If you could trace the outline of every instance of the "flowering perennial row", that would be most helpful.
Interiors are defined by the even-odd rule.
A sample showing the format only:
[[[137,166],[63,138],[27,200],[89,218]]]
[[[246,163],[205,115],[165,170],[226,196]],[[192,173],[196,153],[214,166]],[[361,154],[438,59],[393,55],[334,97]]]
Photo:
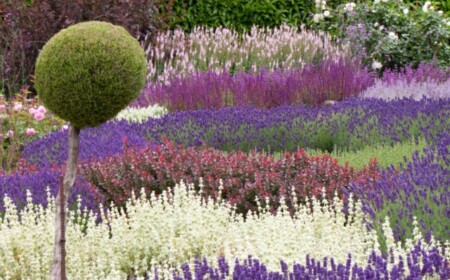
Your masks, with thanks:
[[[224,28],[195,28],[191,33],[187,34],[180,30],[163,32],[156,35],[156,42],[148,44],[146,52],[148,58],[149,72],[147,82],[154,81],[168,83],[170,79],[176,76],[180,77],[200,71],[211,71],[220,72],[225,71],[233,73],[252,70],[255,72],[262,67],[273,70],[279,68],[288,69],[301,68],[307,64],[320,62],[322,59],[335,61],[348,58],[350,53],[347,47],[341,47],[333,44],[330,36],[322,31],[316,34],[303,28],[291,27],[284,25],[273,29],[253,28],[250,32],[240,35],[235,31]]]
[[[330,260],[331,270],[341,274],[345,262],[345,273],[380,273],[404,276],[421,274],[437,277],[448,272],[449,246],[423,243],[420,235],[415,235],[412,245],[422,241],[422,248],[413,246],[403,249],[392,242],[388,243],[391,250],[386,260],[375,256],[379,253],[375,232],[366,229],[360,203],[356,201],[350,208],[351,222],[346,222],[342,212],[343,203],[336,196],[332,205],[325,204],[321,206],[313,199],[309,207],[299,206],[293,219],[288,215],[284,205],[276,216],[261,210],[259,215],[249,215],[245,221],[224,202],[203,201],[189,189],[182,183],[174,189],[174,194],[162,193],[157,200],[154,196],[148,200],[142,192],[140,198],[132,198],[127,202],[125,215],[114,207],[102,214],[104,223],[96,224],[94,214],[80,210],[69,212],[67,231],[67,274],[70,279],[124,279],[128,276],[143,277],[159,266],[160,278],[166,279],[172,277],[171,271],[186,262],[192,262],[197,257],[211,259],[224,258],[230,260],[237,258],[244,259],[250,254],[265,264],[268,270],[287,274],[287,267],[306,259],[306,263],[299,263],[309,269],[320,266],[311,258],[320,260],[325,257]],[[5,197],[6,215],[0,222],[0,276],[5,279],[43,279],[47,277],[51,261],[52,235],[54,228],[54,198],[49,196],[48,208],[31,204],[31,194],[28,195],[26,208],[19,213],[9,199]],[[393,240],[389,226],[385,226],[386,240]],[[179,273],[190,273],[184,265]],[[243,268],[238,267],[233,273],[243,273]],[[283,260],[281,272],[279,268],[280,260]],[[357,267],[366,267],[363,271]],[[313,273],[325,273],[320,270]],[[381,263],[374,264],[374,260]]]
[[[307,65],[301,69],[267,71],[261,68],[259,73],[252,73],[240,72],[233,75],[226,71],[219,73],[210,70],[206,72],[200,72],[183,77],[178,77],[171,79],[169,84],[151,84],[146,87],[138,99],[134,102],[132,106],[147,106],[151,104],[163,104],[171,111],[178,111],[219,108],[230,106],[252,106],[262,108],[268,108],[299,103],[317,105],[321,104],[327,100],[335,100],[340,101],[350,97],[354,97],[373,84],[376,73],[371,72],[354,62],[340,59],[336,61],[323,60],[317,65]]]
[[[352,99],[330,106],[314,108],[300,105],[275,107],[269,110],[246,107],[235,107],[216,110],[189,111],[168,114],[159,119],[152,119],[140,124],[123,121],[109,122],[99,127],[82,129],[80,139],[80,160],[98,159],[109,155],[123,152],[125,136],[127,145],[142,147],[149,141],[160,144],[164,136],[178,144],[189,146],[200,146],[204,144],[226,151],[239,150],[243,151],[258,150],[281,151],[295,151],[299,148],[312,148],[326,150],[357,150],[370,145],[395,143],[429,135],[435,135],[440,131],[448,131],[450,123],[450,99],[431,100],[427,99],[419,101],[405,99],[388,102],[383,100],[367,99],[362,100]],[[59,131],[48,135],[25,146],[22,155],[29,163],[35,163],[41,166],[47,166],[53,163],[60,165],[67,159],[67,131]]]

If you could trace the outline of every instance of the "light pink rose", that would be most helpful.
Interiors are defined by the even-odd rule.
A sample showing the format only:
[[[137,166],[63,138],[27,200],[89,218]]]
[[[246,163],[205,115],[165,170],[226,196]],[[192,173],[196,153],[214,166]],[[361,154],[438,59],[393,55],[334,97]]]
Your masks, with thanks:
[[[31,108],[27,111],[32,115],[33,115],[37,113],[37,110],[33,108]]]
[[[37,110],[39,112],[43,114],[47,113],[46,112],[46,110],[44,106],[39,106]]]
[[[36,132],[34,128],[27,128],[26,131],[26,135],[31,136],[35,134]]]
[[[44,114],[40,112],[36,112],[38,113],[35,113],[34,118],[36,121],[40,121],[45,118]]]

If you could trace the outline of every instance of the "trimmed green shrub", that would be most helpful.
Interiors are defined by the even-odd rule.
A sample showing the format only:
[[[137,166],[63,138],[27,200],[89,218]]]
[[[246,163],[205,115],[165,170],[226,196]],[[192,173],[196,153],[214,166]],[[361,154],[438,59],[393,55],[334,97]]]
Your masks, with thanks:
[[[195,26],[218,27],[230,28],[239,31],[250,30],[253,25],[260,27],[273,27],[281,25],[285,23],[289,25],[298,26],[307,22],[309,15],[314,12],[314,1],[296,0],[268,0],[264,1],[258,0],[175,0],[174,7],[174,12],[177,16],[170,26],[172,28],[180,27],[185,31],[191,31]]]
[[[124,28],[104,22],[91,21],[74,25],[61,31],[49,40],[42,50],[37,60],[36,69],[35,85],[40,98],[48,109],[65,120],[70,121],[75,127],[96,126],[112,118],[130,102],[137,97],[144,85],[147,69],[145,55],[137,40],[132,37]]]

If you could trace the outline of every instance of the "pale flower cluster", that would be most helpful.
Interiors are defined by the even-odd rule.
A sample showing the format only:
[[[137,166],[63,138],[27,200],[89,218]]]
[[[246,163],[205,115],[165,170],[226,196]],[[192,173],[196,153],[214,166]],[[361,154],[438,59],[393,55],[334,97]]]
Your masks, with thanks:
[[[325,59],[336,60],[350,57],[349,47],[341,47],[334,44],[329,35],[322,31],[316,34],[303,28],[299,28],[283,25],[272,29],[268,29],[254,27],[248,32],[240,35],[235,31],[224,28],[202,28],[196,27],[190,34],[179,30],[157,33],[155,43],[149,43],[146,52],[148,63],[148,71],[147,82],[155,81],[159,83],[168,83],[173,76],[181,77],[201,71],[206,71],[210,70],[219,73],[226,71],[238,72],[251,70],[257,72],[263,66],[266,70],[279,68],[288,69],[301,68],[305,65],[318,60]]]
[[[441,99],[450,99],[450,79],[442,83],[437,83],[434,81],[416,82],[418,81],[407,82],[403,80],[400,80],[394,83],[386,82],[379,80],[375,81],[375,84],[361,93],[362,98],[375,98],[387,100],[406,98],[412,98],[416,100],[420,100],[424,98]]]
[[[306,253],[317,259],[327,256],[332,257],[338,262],[345,262],[348,253],[352,254],[354,262],[364,265],[371,250],[379,248],[375,231],[367,231],[359,201],[354,204],[350,213],[353,222],[344,227],[345,218],[341,212],[342,202],[338,199],[334,199],[334,206],[327,205],[321,206],[314,200],[310,202],[313,209],[312,214],[309,207],[299,207],[294,218],[289,217],[285,204],[277,216],[263,212],[258,216],[251,216],[245,221],[234,213],[231,207],[224,202],[202,201],[187,187],[182,183],[174,188],[174,194],[163,194],[156,198],[146,199],[143,193],[140,198],[133,197],[126,205],[127,215],[115,208],[102,214],[103,222],[96,225],[94,214],[79,210],[69,213],[66,237],[68,279],[124,279],[134,271],[142,278],[147,269],[151,280],[154,267],[158,267],[160,279],[168,279],[172,270],[187,261],[192,262],[196,255],[207,258],[213,262],[222,255],[232,262],[236,257],[243,258],[251,255],[268,265],[268,269],[279,270],[279,260],[283,259],[290,267],[294,262],[304,263]],[[17,210],[9,198],[5,197],[6,214],[0,222],[0,273],[3,279],[47,279],[52,257],[54,226],[54,198],[49,196],[49,208],[33,205],[29,192],[25,211],[20,212],[21,222]],[[392,231],[386,223],[384,228],[388,245],[395,246],[394,255],[405,257],[405,251],[393,242]]]
[[[167,109],[164,107],[157,104],[155,104],[148,107],[140,108],[128,107],[119,112],[117,116],[114,118],[117,120],[125,120],[129,122],[140,123],[144,122],[150,118],[159,118],[168,113]]]

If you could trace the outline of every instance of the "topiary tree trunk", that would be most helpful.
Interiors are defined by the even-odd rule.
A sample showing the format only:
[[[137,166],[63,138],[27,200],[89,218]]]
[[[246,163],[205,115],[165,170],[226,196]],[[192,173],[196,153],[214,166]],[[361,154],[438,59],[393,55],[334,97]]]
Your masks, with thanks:
[[[147,73],[147,66],[145,54],[138,41],[134,38],[122,27],[105,22],[93,21],[76,24],[60,31],[47,42],[40,53],[35,66],[35,86],[40,99],[49,110],[62,119],[71,122],[69,134],[69,154],[65,175],[56,200],[56,215],[54,257],[51,270],[50,279],[55,280],[66,279],[65,272],[65,244],[66,212],[69,192],[72,187],[76,177],[79,148],[79,139],[80,129],[84,127],[96,127],[114,117],[139,95],[144,86]]]
[[[66,212],[68,201],[68,196],[76,178],[79,150],[79,141],[80,129],[70,124],[69,133],[69,137],[68,158],[65,175],[57,196],[55,203],[56,209],[54,255],[51,271],[50,280],[66,280],[65,265],[65,244],[66,216]]]

